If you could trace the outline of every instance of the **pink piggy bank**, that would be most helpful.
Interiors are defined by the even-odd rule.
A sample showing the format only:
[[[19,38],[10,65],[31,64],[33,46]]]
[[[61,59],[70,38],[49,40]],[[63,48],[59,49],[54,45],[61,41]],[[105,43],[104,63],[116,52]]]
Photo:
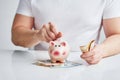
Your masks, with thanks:
[[[51,41],[49,44],[49,53],[51,60],[51,62],[55,63],[60,62],[60,63],[64,63],[66,59],[68,56],[70,49],[69,51],[69,46],[67,42],[65,41],[57,40],[55,41]]]

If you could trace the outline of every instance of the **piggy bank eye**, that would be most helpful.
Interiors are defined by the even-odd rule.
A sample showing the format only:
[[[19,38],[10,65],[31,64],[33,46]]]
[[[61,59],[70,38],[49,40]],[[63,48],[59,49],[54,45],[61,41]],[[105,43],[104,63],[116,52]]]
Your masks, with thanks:
[[[57,45],[54,46],[57,47]]]
[[[61,47],[61,45],[58,45],[58,47]]]

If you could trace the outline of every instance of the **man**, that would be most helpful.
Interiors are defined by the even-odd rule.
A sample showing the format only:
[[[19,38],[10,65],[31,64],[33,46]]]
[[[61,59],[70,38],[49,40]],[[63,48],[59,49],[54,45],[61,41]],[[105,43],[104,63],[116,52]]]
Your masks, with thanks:
[[[91,0],[93,1],[87,0],[60,0],[47,0],[49,1],[43,0],[20,0],[20,1],[15,18],[12,29],[12,40],[15,45],[26,47],[30,48],[31,47],[35,46],[35,49],[43,50],[47,50],[48,46],[47,43],[53,40],[55,40],[62,37],[66,40],[67,40],[70,46],[72,51],[78,51],[80,45],[84,45],[88,43],[90,41],[94,39],[97,43],[98,41],[99,36],[100,32],[102,26],[103,27],[106,37],[106,38],[102,43],[97,45],[89,52],[82,54],[81,57],[86,60],[89,64],[95,64],[99,62],[102,58],[113,55],[118,54],[120,51],[120,4],[120,0]]]

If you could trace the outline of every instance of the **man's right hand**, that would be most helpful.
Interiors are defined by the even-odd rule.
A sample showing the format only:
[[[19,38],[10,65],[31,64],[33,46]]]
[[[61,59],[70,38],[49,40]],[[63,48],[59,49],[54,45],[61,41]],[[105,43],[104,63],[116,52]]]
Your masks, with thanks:
[[[57,39],[61,37],[62,35],[62,33],[61,32],[57,32],[56,28],[55,28],[56,26],[52,23],[51,22],[42,26],[43,27],[39,30],[32,30],[32,29],[34,25],[34,19],[33,17],[29,17],[24,15],[18,14],[16,14],[13,24],[12,29],[12,41],[16,46],[20,46],[28,48],[32,47],[38,44],[43,41],[45,42],[49,42]]]
[[[57,32],[56,27],[53,23],[49,22],[48,24],[44,24],[42,28],[37,32],[38,40],[39,38],[41,42],[42,41],[48,42],[53,41],[61,37],[62,37],[62,33],[61,32]]]

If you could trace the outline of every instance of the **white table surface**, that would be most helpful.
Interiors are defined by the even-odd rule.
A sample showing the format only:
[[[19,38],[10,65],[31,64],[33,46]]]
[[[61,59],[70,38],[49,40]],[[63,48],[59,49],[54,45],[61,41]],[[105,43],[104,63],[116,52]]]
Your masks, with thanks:
[[[33,51],[25,50],[27,51],[15,50],[0,50],[0,80],[120,80],[120,55],[117,55],[103,59],[99,64],[93,65],[88,65],[78,56],[80,56],[80,52],[71,52],[68,58],[68,60],[76,61],[82,63],[83,63],[83,65],[75,67],[67,68],[51,68],[39,66],[32,64],[37,59],[49,59],[49,57],[48,52],[44,51]]]

